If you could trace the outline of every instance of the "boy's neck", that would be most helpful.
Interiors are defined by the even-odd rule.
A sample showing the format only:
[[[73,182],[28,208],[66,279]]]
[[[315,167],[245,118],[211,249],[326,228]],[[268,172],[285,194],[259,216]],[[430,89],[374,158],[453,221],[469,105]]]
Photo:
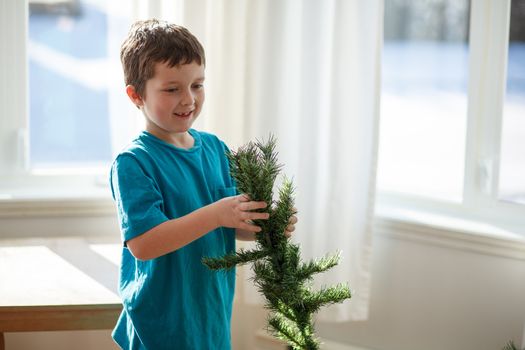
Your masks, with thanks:
[[[166,133],[161,134],[157,132],[150,130],[145,129],[150,133],[160,139],[178,148],[187,149],[191,149],[194,145],[195,141],[192,135],[188,131],[179,133],[172,133],[174,134]]]
[[[195,141],[192,135],[188,132],[185,132],[181,134],[176,134],[171,136],[172,142],[170,142],[170,143],[179,148],[188,149],[192,148],[194,145]]]

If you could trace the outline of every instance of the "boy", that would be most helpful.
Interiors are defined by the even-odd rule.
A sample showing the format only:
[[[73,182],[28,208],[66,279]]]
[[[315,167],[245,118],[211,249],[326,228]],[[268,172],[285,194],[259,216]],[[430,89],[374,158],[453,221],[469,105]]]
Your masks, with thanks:
[[[252,211],[266,207],[266,203],[252,201],[244,195],[237,195],[225,155],[227,147],[214,135],[190,129],[200,112],[204,101],[204,78],[205,58],[203,48],[196,38],[185,28],[156,20],[137,21],[132,27],[121,48],[121,60],[123,65],[127,95],[145,116],[145,129],[114,161],[111,171],[111,190],[117,206],[123,241],[119,288],[124,307],[113,333],[114,340],[124,349],[230,349],[230,323],[235,280],[235,270],[219,273],[210,271],[200,262],[203,256],[220,256],[235,251],[235,239],[252,240],[260,228],[253,224],[252,220],[268,218],[268,214]],[[287,230],[288,237],[294,229],[295,216]]]

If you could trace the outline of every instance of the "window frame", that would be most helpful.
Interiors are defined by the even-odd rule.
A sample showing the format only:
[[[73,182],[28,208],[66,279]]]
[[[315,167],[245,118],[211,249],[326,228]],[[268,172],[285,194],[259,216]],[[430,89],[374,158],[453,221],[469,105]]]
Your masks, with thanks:
[[[0,239],[19,239],[41,237],[79,236],[84,237],[103,237],[119,241],[115,207],[109,189],[109,169],[62,169],[58,171],[50,170],[31,170],[29,164],[28,114],[29,110],[28,87],[28,47],[29,0],[5,0],[0,2],[0,71],[0,162]],[[109,112],[111,117],[112,139],[113,150],[117,150],[129,142],[131,136],[136,134],[143,121],[141,113],[124,97],[114,98],[118,95],[124,96],[122,73],[119,59],[118,66],[110,70],[117,72],[118,77],[111,77]],[[134,20],[141,18],[158,17],[165,11],[182,13],[183,1],[152,0],[147,2],[136,0],[131,0],[128,4],[126,16]],[[107,11],[120,17],[124,15],[121,2],[107,2]],[[122,38],[117,37],[111,29],[107,44],[114,49],[120,46]],[[122,28],[119,20],[112,20],[107,24],[111,28]],[[118,55],[118,49],[110,54]]]
[[[454,225],[455,220],[459,219],[470,223],[465,226],[467,231],[494,235],[505,236],[502,232],[514,233],[521,237],[525,237],[525,205],[503,201],[498,198],[501,143],[501,135],[507,74],[511,0],[494,1],[488,0],[472,0],[470,9],[469,46],[469,73],[468,84],[467,133],[466,138],[463,191],[462,202],[456,203],[392,192],[378,189],[377,200],[378,207],[377,212],[379,216],[411,221],[418,221],[417,217],[428,214],[438,218],[436,226]],[[415,215],[404,215],[399,212],[410,212]],[[480,224],[486,224],[482,229]]]
[[[0,44],[5,54],[0,55],[0,67],[4,79],[0,80],[0,124],[0,167],[4,178],[19,175],[24,171],[27,155],[23,151],[26,140],[23,130],[27,129],[27,122],[26,117],[28,109],[28,103],[26,95],[26,89],[28,77],[27,67],[24,60],[20,60],[20,57],[26,57],[27,53],[26,46],[18,44],[21,42],[25,43],[27,34],[27,7],[24,2],[10,1],[3,1],[0,13]],[[8,152],[15,144],[14,153]]]
[[[108,209],[111,199],[108,187],[109,168],[101,167],[78,169],[31,169],[29,162],[29,106],[28,40],[29,8],[28,1],[7,0],[0,3],[0,46],[3,52],[11,53],[0,55],[0,67],[4,78],[0,82],[0,202],[1,217],[11,213],[15,216],[21,215],[13,209],[21,207],[23,202],[26,211],[38,213],[43,202],[55,208],[57,212],[77,214],[82,212],[82,207],[79,203],[86,202],[85,213],[92,213],[95,205]],[[112,132],[112,145],[115,150],[128,142],[130,135],[136,134],[136,128],[142,119],[139,113],[128,103],[122,103],[123,86],[120,66],[111,68],[118,76],[111,78],[109,105],[111,120],[112,129],[125,129],[118,133]],[[129,5],[133,17],[137,17],[138,1],[134,1]],[[108,5],[108,11],[119,13],[118,3],[113,2]],[[108,44],[117,47],[121,44],[115,41],[122,39],[110,35]],[[74,203],[75,210],[69,210],[67,203]],[[135,113],[136,118],[129,119]],[[111,52],[112,56],[119,53]]]
[[[61,220],[82,218],[86,226],[75,231],[96,234],[109,230],[115,216],[115,210],[109,187],[109,168],[59,169],[31,169],[29,162],[29,102],[28,89],[29,77],[28,50],[29,0],[2,0],[0,4],[0,52],[9,54],[0,54],[0,147],[0,224],[0,236],[11,235],[16,227],[17,234],[28,235],[38,227],[41,235],[54,235],[68,229],[61,226]],[[127,7],[123,10],[122,3],[117,1],[107,2],[104,7],[115,16],[107,23],[110,30],[108,41],[112,62],[118,62],[110,69],[111,73],[109,92],[109,111],[113,153],[125,146],[133,136],[137,134],[143,123],[143,115],[126,99],[118,49],[121,44],[122,38],[115,35],[115,29],[122,29],[122,24],[118,19],[125,15],[133,21],[140,18],[161,17],[180,22],[185,13],[184,1],[154,0],[146,1],[132,0],[126,3]],[[45,224],[38,224],[42,219]]]

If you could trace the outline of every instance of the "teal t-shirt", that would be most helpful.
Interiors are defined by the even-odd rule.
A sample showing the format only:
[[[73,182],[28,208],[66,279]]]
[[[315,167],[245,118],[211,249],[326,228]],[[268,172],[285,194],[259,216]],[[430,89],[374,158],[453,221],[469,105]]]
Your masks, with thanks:
[[[127,247],[123,243],[119,281],[119,290],[123,303],[123,310],[113,333],[114,340],[124,349],[204,349],[231,349],[230,326],[236,271],[218,272],[209,271],[201,262],[203,256],[221,256],[235,251],[235,234],[233,229],[220,228],[210,232],[182,248],[158,258],[146,261],[136,260]],[[178,148],[161,140],[147,132],[142,132],[114,161],[111,171],[111,188],[117,207],[123,242],[127,241],[168,220],[180,217],[222,198],[236,194],[225,153],[227,149],[223,142],[213,135],[191,129],[190,133],[196,141],[190,150]]]

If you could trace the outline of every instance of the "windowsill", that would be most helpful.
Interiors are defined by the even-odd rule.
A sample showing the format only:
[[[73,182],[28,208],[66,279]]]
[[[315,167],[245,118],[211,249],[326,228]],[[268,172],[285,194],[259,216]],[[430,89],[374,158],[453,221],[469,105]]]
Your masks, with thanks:
[[[394,238],[473,252],[525,260],[525,236],[512,230],[477,220],[471,220],[433,213],[428,211],[395,207],[378,203],[375,215],[376,219],[375,226],[376,232],[382,235]]]
[[[49,172],[23,172],[15,174],[0,175],[0,218],[60,216],[89,216],[114,215],[115,212],[108,183],[108,176],[98,169],[87,170],[77,173],[62,171],[55,173]]]
[[[40,189],[37,191],[9,191],[9,193],[0,191],[0,218],[35,217],[78,216],[103,216],[115,214],[115,208],[107,188],[100,187],[82,191],[78,190],[58,189]]]
[[[480,221],[466,219],[443,214],[439,214],[422,209],[413,209],[386,203],[379,201],[376,206],[375,220],[375,230],[378,234],[398,239],[407,240],[468,251],[520,259],[525,260],[525,235],[517,231]],[[84,191],[52,188],[47,190],[32,191],[12,191],[8,194],[0,190],[0,218],[91,217],[104,217],[115,216],[115,208],[107,187],[99,186]]]

